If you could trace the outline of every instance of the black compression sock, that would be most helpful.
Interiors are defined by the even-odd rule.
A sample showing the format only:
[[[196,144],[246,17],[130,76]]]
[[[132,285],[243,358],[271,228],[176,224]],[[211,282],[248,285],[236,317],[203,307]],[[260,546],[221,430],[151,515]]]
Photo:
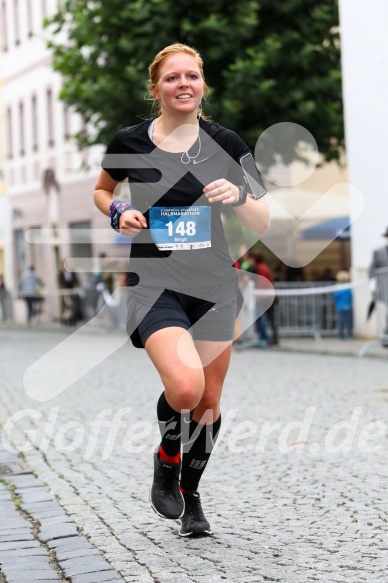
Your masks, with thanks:
[[[167,456],[174,457],[180,453],[181,445],[181,420],[187,423],[190,419],[190,412],[182,413],[174,410],[167,402],[164,391],[160,397],[157,406],[157,416],[162,439],[161,440],[161,447]]]
[[[220,429],[221,423],[221,415],[213,424],[205,425],[200,425],[192,420],[190,428],[190,442],[183,444],[183,450],[180,485],[183,490],[188,490],[193,491],[197,490],[199,482],[208,462]]]

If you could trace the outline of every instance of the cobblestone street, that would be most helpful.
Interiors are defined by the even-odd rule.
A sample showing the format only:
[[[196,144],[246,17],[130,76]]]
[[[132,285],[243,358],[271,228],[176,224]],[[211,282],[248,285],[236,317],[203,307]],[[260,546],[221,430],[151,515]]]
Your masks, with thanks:
[[[144,351],[132,348],[123,333],[84,328],[73,339],[66,330],[0,329],[1,370],[0,425],[4,430],[0,461],[11,469],[0,476],[0,517],[0,582],[65,581],[88,583],[123,581],[138,583],[236,583],[261,582],[304,583],[308,581],[370,583],[388,581],[388,464],[387,460],[388,358],[359,358],[355,356],[288,352],[281,349],[250,349],[234,352],[222,399],[222,433],[200,486],[204,510],[215,534],[212,538],[181,540],[176,522],[161,519],[152,511],[148,498],[152,475],[152,451],[158,440],[155,404],[163,388]],[[40,401],[39,388],[24,390],[23,377],[28,368],[67,338],[63,348],[67,364],[50,365]],[[66,389],[66,381],[82,363],[94,361],[99,362]],[[48,401],[49,392],[59,386],[65,389]],[[8,440],[24,451],[17,459]],[[25,472],[12,470],[18,460]],[[20,575],[24,564],[29,576]]]

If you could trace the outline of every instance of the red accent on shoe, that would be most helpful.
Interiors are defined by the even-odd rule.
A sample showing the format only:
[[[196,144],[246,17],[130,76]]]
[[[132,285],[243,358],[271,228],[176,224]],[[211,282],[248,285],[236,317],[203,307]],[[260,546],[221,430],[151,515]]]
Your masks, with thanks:
[[[167,462],[176,464],[180,462],[181,457],[181,453],[180,452],[176,455],[174,456],[170,456],[166,454],[161,445],[159,448],[159,458],[162,460]]]

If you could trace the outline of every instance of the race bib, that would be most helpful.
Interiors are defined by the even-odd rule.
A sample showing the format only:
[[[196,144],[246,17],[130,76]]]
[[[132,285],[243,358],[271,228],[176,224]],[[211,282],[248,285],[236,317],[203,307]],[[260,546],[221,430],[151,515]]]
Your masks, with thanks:
[[[155,243],[159,250],[182,250],[199,249],[211,247],[211,210],[210,206],[193,206],[189,207],[151,207],[149,210],[149,220],[151,235]]]

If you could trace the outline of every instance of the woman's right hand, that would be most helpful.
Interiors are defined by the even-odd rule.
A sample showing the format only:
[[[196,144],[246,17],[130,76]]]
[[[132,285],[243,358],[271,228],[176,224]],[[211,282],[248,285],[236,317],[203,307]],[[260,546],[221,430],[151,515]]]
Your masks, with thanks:
[[[147,224],[146,220],[144,216],[140,211],[136,210],[128,210],[123,212],[119,219],[120,233],[125,236],[133,238],[137,236],[141,230],[147,228]]]

